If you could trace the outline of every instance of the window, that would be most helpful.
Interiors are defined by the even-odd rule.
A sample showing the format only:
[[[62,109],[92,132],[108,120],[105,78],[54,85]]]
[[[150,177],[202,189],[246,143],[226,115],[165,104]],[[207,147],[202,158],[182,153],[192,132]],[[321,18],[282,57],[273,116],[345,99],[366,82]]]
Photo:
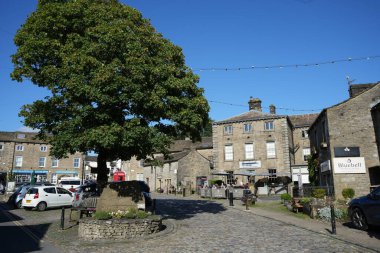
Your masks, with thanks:
[[[231,135],[233,133],[233,129],[232,125],[228,125],[230,126],[224,126],[224,134],[227,135]]]
[[[42,152],[46,152],[47,150],[47,146],[40,146],[40,151]]]
[[[80,160],[80,158],[74,158],[73,163],[73,167],[75,168],[79,168]]]
[[[274,130],[274,125],[273,121],[267,121],[269,122],[265,122],[264,125],[264,129],[268,131]]]
[[[275,142],[268,142],[266,143],[267,153],[267,158],[275,158],[276,156],[276,151]]]
[[[306,161],[307,161],[308,157],[310,154],[310,148],[304,148],[303,151],[303,160]]]
[[[40,157],[39,160],[39,167],[45,167],[46,159],[46,157]]]
[[[51,168],[52,167],[58,167],[59,161],[58,159],[54,158],[52,158]]]
[[[232,161],[233,159],[233,146],[231,145],[226,145],[225,148],[225,160],[228,161]]]
[[[4,143],[0,143],[0,151],[4,150]]]
[[[306,130],[302,130],[302,137],[304,138],[308,138],[308,131]]]
[[[143,173],[137,173],[137,178],[136,176],[137,181],[144,181]]]
[[[60,194],[66,194],[72,196],[72,193],[67,190],[63,188],[57,188],[57,193]]]
[[[245,159],[254,159],[253,143],[246,143],[245,146]]]
[[[269,177],[269,179],[268,177],[270,183],[275,183],[277,175],[276,177],[276,169],[268,169]]]
[[[43,191],[47,193],[54,194],[56,194],[56,190],[55,187],[51,187],[47,188],[44,188]]]
[[[243,129],[244,133],[251,133],[252,131],[252,125],[250,124],[244,124],[244,131]]]
[[[23,145],[17,145],[16,147],[16,151],[23,151],[24,149]]]
[[[18,167],[22,167],[23,157],[21,156],[16,156],[15,159],[15,166]]]
[[[142,158],[139,162],[139,166],[142,167],[144,167],[144,164],[145,160],[143,159]]]

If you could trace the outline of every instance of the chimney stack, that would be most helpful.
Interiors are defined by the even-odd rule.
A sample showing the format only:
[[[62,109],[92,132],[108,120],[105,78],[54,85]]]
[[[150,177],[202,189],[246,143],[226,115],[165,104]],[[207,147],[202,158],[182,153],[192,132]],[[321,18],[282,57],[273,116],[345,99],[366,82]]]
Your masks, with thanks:
[[[276,114],[276,107],[272,104],[269,106],[270,110],[270,114]]]
[[[250,97],[250,99],[248,103],[249,105],[249,110],[253,110],[260,111],[261,113],[262,109],[261,104],[261,100],[258,98],[254,98]]]

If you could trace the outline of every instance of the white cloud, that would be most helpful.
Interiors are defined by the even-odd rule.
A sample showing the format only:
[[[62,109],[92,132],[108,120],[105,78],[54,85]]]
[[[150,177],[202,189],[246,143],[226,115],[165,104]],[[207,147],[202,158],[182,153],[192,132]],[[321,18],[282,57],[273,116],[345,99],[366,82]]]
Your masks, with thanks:
[[[16,131],[25,132],[37,132],[40,130],[36,129],[33,129],[29,127],[25,126],[21,127]]]

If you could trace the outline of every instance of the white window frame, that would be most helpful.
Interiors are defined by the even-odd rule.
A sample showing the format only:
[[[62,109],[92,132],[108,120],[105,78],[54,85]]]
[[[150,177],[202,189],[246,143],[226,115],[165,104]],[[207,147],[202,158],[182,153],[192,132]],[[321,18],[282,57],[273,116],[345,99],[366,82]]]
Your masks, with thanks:
[[[224,126],[224,135],[232,135],[233,133],[233,126],[231,125],[227,125],[229,126]]]
[[[234,156],[233,151],[233,145],[225,145],[224,149],[224,153],[225,161],[233,161]]]
[[[267,158],[276,158],[276,143],[274,141],[270,141],[266,143]]]
[[[307,130],[302,130],[302,137],[304,138],[308,138],[309,137],[308,132]]]
[[[306,161],[307,161],[307,157],[311,154],[311,152],[310,148],[303,148],[303,160]]]
[[[254,159],[254,150],[253,143],[245,143],[245,159],[249,160],[250,159]]]
[[[47,146],[40,146],[40,151],[43,152],[47,152]]]
[[[21,156],[15,156],[15,167],[22,167],[23,159],[23,157]]]
[[[51,167],[55,167],[53,168],[58,167],[59,167],[59,159],[55,158],[52,158],[51,161]]]
[[[74,158],[73,161],[73,168],[79,168],[80,166],[80,158]]]
[[[46,157],[39,157],[39,163],[38,167],[45,167],[46,165]]]
[[[16,151],[24,151],[24,146],[22,145],[16,145]]]
[[[264,130],[269,131],[273,131],[274,129],[274,121],[267,121],[265,122],[264,123]]]
[[[247,124],[249,123],[245,124],[244,123],[243,133],[252,133],[252,124]]]

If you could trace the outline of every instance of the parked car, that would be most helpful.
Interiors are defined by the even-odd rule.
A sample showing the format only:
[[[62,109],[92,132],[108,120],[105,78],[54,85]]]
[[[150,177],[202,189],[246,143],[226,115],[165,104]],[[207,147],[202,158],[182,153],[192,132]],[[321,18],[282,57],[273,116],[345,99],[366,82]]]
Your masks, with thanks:
[[[90,183],[81,186],[77,188],[77,190],[74,194],[74,196],[72,206],[76,208],[81,207],[82,204],[84,200],[90,197],[98,197],[100,196],[100,192],[97,184],[95,183]]]
[[[81,184],[81,179],[77,177],[64,177],[59,180],[58,185],[59,186],[68,190],[71,189],[75,189],[79,187]],[[72,191],[74,190],[70,190]]]
[[[8,198],[8,204],[12,205],[15,208],[22,208],[22,200],[29,189],[32,187],[30,183],[24,183],[16,189],[14,193]],[[48,182],[38,182],[33,185],[34,186],[54,186],[52,183]]]
[[[359,197],[351,200],[349,204],[348,211],[350,217],[353,225],[357,228],[363,230],[367,230],[371,224],[376,226],[380,224],[380,187],[378,187],[371,192],[371,193],[366,196]]]
[[[31,210],[35,208],[39,211],[43,211],[47,209],[52,207],[71,206],[73,201],[73,197],[74,197],[73,193],[63,188],[54,186],[38,186],[36,187],[31,187],[26,194],[22,201],[22,205],[25,210]]]

